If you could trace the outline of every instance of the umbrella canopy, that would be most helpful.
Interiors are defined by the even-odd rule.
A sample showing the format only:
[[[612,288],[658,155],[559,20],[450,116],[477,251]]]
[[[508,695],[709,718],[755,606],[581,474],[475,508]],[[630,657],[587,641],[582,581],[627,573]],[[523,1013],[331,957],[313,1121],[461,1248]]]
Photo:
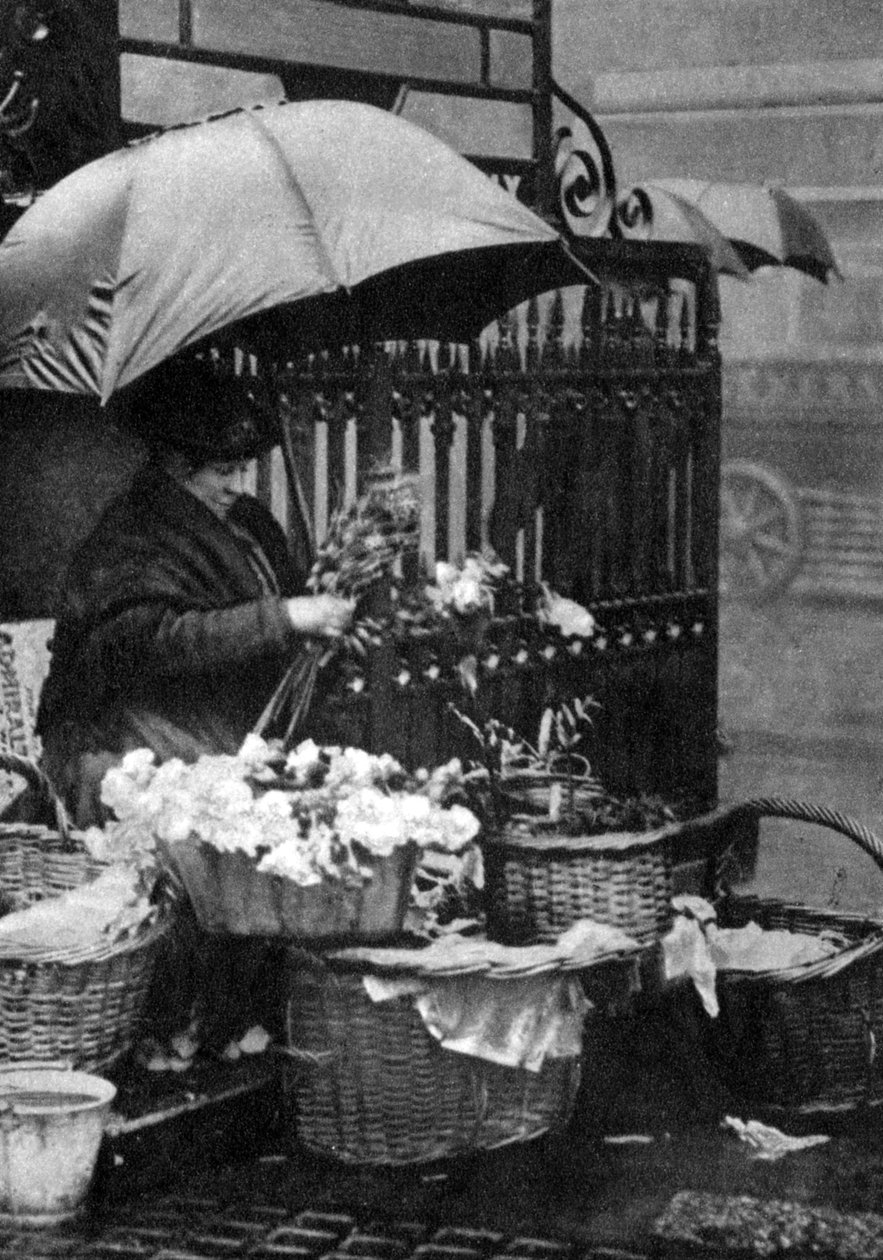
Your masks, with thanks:
[[[801,271],[823,282],[832,274],[840,276],[833,250],[820,224],[804,204],[777,187],[744,183],[713,183],[691,179],[667,179],[655,181],[660,188],[689,202],[706,216],[733,244],[746,266],[751,270],[770,265],[787,266]]]
[[[532,292],[548,272],[549,285],[586,279],[555,230],[441,141],[403,119],[364,104],[325,100],[255,108],[166,132],[98,159],[60,181],[27,210],[0,245],[0,388],[21,386],[95,394],[105,402],[111,393],[184,348],[234,324],[245,339],[282,338],[290,355],[331,338],[433,336],[467,338]]]
[[[733,245],[697,207],[684,198],[653,183],[647,183],[633,188],[617,205],[616,218],[617,227],[622,237],[664,241],[679,241],[699,244],[707,250],[715,270],[747,281],[750,272]]]

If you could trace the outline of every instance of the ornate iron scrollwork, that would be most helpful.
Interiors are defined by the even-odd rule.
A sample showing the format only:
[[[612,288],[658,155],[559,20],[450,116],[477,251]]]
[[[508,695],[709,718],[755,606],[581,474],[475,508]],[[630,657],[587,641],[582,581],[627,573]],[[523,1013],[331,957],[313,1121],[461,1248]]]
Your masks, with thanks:
[[[557,187],[559,215],[567,231],[575,237],[599,237],[609,234],[616,204],[616,183],[612,155],[603,131],[592,115],[575,100],[555,85],[553,91],[573,113],[570,122],[558,128],[553,139],[554,161]]]
[[[652,231],[654,212],[651,199],[643,188],[635,186],[617,204],[615,214],[615,224],[618,231],[625,229],[628,236],[634,239],[649,239]]]

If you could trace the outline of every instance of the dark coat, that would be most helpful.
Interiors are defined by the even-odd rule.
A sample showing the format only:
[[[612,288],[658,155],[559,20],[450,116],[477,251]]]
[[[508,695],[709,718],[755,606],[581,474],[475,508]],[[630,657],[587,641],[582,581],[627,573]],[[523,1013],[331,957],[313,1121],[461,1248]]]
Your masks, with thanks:
[[[97,791],[106,768],[134,747],[152,747],[159,762],[177,756],[191,762],[202,753],[235,753],[278,684],[298,642],[281,597],[266,595],[247,558],[246,548],[202,502],[151,465],[137,474],[129,491],[111,505],[75,556],[66,579],[48,679],[43,690],[36,728],[44,744],[44,766],[81,826],[99,819]],[[275,574],[283,597],[303,592],[303,576],[295,571],[280,526],[255,499],[243,495],[230,517],[259,543]]]

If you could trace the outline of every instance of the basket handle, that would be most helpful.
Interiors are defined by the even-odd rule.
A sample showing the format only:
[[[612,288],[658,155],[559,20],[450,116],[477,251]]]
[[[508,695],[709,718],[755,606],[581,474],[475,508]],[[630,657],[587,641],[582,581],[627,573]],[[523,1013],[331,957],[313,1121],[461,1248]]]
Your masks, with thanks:
[[[44,772],[32,761],[18,754],[7,752],[0,752],[0,769],[20,776],[38,795],[39,801],[49,806],[53,811],[56,823],[56,828],[66,846],[72,846],[71,835],[72,824],[64,804],[55,791],[51,782]]]
[[[849,838],[871,857],[879,868],[883,871],[883,841],[871,829],[847,815],[833,809],[786,798],[769,797],[749,799],[737,807],[739,813],[752,816],[757,820],[766,817],[776,817],[825,826]],[[712,889],[716,887],[729,846],[712,856],[706,869],[707,886]]]

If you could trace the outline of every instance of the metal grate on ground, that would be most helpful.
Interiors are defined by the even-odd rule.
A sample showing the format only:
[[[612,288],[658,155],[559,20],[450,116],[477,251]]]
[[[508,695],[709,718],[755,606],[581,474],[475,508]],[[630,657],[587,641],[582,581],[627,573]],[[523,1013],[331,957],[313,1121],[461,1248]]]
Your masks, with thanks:
[[[307,1209],[293,1213],[270,1204],[235,1205],[223,1210],[216,1199],[158,1198],[150,1205],[133,1205],[120,1222],[110,1224],[91,1240],[74,1234],[0,1230],[0,1256],[36,1260],[647,1260],[646,1254],[604,1247],[594,1248],[562,1239],[507,1234],[493,1230],[391,1218],[362,1220],[350,1214]]]

